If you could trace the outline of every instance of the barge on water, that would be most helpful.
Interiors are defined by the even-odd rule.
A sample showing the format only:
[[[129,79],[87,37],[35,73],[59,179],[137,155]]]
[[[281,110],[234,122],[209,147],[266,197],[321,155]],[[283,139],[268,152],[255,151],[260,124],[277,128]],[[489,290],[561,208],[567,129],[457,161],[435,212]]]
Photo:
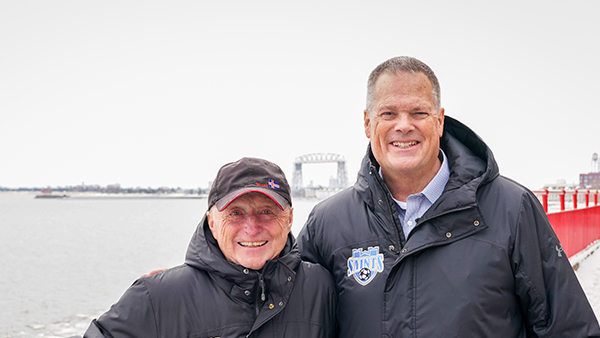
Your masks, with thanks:
[[[41,190],[42,194],[39,194],[34,197],[37,198],[49,198],[53,199],[60,198],[68,198],[69,196],[65,194],[53,194],[51,190]]]

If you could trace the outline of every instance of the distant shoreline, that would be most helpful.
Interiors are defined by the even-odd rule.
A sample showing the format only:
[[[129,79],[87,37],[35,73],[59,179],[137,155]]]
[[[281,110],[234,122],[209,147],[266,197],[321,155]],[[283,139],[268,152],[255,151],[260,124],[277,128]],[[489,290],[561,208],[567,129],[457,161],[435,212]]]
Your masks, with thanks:
[[[171,193],[102,193],[92,192],[88,193],[84,192],[53,192],[48,196],[55,196],[58,198],[50,198],[48,199],[207,199],[207,194],[193,194]],[[41,193],[37,192],[31,191],[0,191],[0,194],[7,194],[30,195],[34,198]],[[67,195],[64,198],[63,195]]]

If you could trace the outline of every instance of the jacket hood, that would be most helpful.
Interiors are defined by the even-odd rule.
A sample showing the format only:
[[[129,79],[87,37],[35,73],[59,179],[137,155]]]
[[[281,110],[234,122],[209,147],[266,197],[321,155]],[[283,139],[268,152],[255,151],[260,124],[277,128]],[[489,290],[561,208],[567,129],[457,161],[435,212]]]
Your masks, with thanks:
[[[244,273],[245,267],[228,261],[221,251],[216,240],[213,236],[208,225],[208,220],[205,214],[198,226],[191,240],[186,254],[185,263],[193,267],[206,271],[211,274],[217,275],[240,283],[246,279],[247,273]],[[300,262],[300,256],[294,236],[290,232],[284,247],[277,259],[267,261],[263,268],[262,272],[266,274],[273,269],[279,263],[284,264],[293,271]]]
[[[442,209],[449,209],[465,205],[475,205],[477,188],[495,179],[499,174],[499,169],[491,150],[478,135],[465,125],[449,116],[445,116],[443,134],[440,140],[440,146],[448,158],[450,169],[450,178],[439,201],[444,202]],[[380,166],[375,159],[369,143],[366,155],[363,160],[355,187],[367,204],[373,206],[374,200],[369,185],[377,183],[369,177],[372,171],[378,172]],[[445,199],[446,191],[453,191],[452,199]],[[389,192],[383,183],[383,189]],[[436,207],[441,213],[440,208]],[[439,206],[440,202],[435,204]]]
[[[440,142],[440,146],[448,158],[450,170],[450,176],[443,193],[435,204],[423,215],[423,219],[455,210],[471,207],[478,208],[477,193],[479,189],[499,176],[499,169],[491,150],[480,137],[465,125],[450,117],[445,117],[444,132]]]
[[[456,169],[452,174],[458,179],[455,183],[466,183],[471,180],[478,179],[478,184],[482,185],[496,178],[499,174],[499,169],[491,150],[477,134],[465,125],[453,118],[446,116],[445,118],[443,135],[440,141],[440,145],[449,159],[450,167]]]

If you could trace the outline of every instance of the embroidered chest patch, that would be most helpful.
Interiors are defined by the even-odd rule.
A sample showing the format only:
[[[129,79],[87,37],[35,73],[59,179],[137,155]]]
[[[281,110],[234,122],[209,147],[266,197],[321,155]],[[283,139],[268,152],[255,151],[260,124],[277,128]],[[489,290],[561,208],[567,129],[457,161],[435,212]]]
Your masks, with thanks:
[[[364,286],[370,283],[374,279],[378,272],[382,272],[384,269],[384,255],[379,253],[379,246],[369,247],[366,251],[361,248],[356,249],[352,249],[352,256],[348,258],[347,263],[348,268],[347,275],[348,277],[353,276],[358,283]]]

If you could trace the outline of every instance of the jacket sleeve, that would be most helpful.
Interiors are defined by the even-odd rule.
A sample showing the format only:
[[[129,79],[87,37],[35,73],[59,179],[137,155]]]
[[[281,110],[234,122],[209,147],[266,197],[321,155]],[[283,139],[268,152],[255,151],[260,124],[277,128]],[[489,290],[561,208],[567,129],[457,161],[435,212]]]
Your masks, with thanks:
[[[139,279],[124,293],[120,300],[111,307],[111,309],[92,322],[82,338],[110,338],[114,337],[133,338],[150,338],[157,337],[157,326],[154,313],[153,306],[150,295],[142,279]]]
[[[84,338],[108,338],[111,336],[106,336],[102,333],[100,328],[98,325],[96,320],[93,320],[92,322],[86,331],[84,335]]]
[[[537,198],[530,193],[525,193],[523,197],[519,214],[519,220],[515,229],[514,246],[512,252],[512,261],[515,277],[517,295],[519,299],[522,313],[529,337],[600,337],[600,330],[596,317],[558,240]]]
[[[323,236],[315,236],[316,225],[315,218],[315,213],[314,208],[309,215],[307,221],[302,229],[299,234],[297,240],[298,246],[302,259],[303,260],[319,264],[325,267],[329,268],[325,263],[322,258],[320,251],[321,243],[316,243],[317,239]]]

